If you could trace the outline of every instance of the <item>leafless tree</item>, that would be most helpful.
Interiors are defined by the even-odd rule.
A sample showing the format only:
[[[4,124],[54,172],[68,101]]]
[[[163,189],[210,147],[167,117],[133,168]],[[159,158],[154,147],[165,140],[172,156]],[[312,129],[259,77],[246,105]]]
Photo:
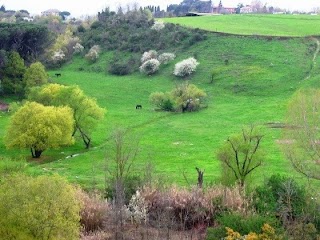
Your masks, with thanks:
[[[310,89],[312,90],[300,90],[293,96],[291,102],[289,103],[286,118],[286,127],[283,131],[283,138],[281,142],[283,151],[295,170],[308,178],[320,180],[320,90]]]

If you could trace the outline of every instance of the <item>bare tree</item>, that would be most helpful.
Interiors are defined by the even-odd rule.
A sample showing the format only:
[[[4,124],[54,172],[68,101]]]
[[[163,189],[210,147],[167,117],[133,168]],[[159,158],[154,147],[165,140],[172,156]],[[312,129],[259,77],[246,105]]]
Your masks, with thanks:
[[[106,184],[112,185],[113,191],[113,199],[114,221],[116,228],[115,235],[115,239],[124,239],[124,221],[126,220],[125,199],[125,182],[131,172],[133,164],[138,152],[138,148],[139,142],[136,137],[131,137],[126,130],[122,129],[117,129],[112,133],[106,153],[106,157],[105,160],[106,164],[105,169],[106,177],[105,175]]]
[[[247,177],[252,171],[261,166],[264,158],[264,155],[260,148],[263,135],[261,134],[261,130],[256,129],[253,125],[248,128],[243,128],[241,134],[236,135],[229,137],[223,146],[219,150],[218,154],[218,158],[232,173],[235,177],[235,179],[239,182],[240,186],[244,186],[245,181]]]
[[[309,90],[300,90],[293,96],[291,102],[289,103],[286,118],[286,127],[283,131],[282,148],[286,156],[290,161],[294,169],[298,172],[309,178],[320,180],[320,90],[311,89]]]

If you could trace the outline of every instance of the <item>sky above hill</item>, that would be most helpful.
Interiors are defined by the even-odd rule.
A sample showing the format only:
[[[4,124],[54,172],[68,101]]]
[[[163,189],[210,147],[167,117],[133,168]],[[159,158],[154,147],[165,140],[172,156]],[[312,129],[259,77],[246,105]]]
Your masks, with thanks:
[[[100,11],[106,7],[110,7],[112,10],[116,10],[119,5],[124,7],[128,4],[132,4],[133,2],[137,2],[139,6],[154,5],[160,5],[161,9],[165,9],[167,5],[182,2],[182,0],[140,0],[136,1],[132,0],[92,0],[88,1],[70,0],[30,0],[26,1],[18,0],[0,0],[0,5],[5,5],[7,10],[19,10],[23,9],[27,10],[32,14],[39,14],[43,11],[50,9],[57,9],[61,11],[69,11],[71,15],[76,17],[88,15],[93,15]],[[262,0],[262,2],[267,2],[267,6],[281,7],[290,10],[300,10],[309,11],[316,7],[320,7],[320,0]],[[228,7],[236,7],[238,3],[249,4],[251,3],[251,0],[222,0],[223,6]],[[218,4],[219,0],[213,0],[214,5]]]

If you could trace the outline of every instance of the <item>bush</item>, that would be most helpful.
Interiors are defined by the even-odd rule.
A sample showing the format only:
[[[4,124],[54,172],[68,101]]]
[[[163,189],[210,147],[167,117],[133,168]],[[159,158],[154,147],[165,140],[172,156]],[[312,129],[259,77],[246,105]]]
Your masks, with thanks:
[[[158,58],[159,62],[162,64],[167,64],[171,61],[175,59],[176,55],[175,57],[175,54],[171,53],[162,53],[164,54],[160,54]]]
[[[189,58],[177,63],[175,66],[175,68],[173,74],[176,76],[180,77],[184,77],[189,75],[193,73],[196,69],[199,64],[195,58],[191,57],[192,58]]]
[[[85,56],[85,57],[87,60],[87,61],[92,63],[96,61],[99,58],[100,48],[98,45],[94,45]]]
[[[109,64],[108,72],[112,74],[121,76],[131,74],[135,70],[137,66],[137,62],[140,62],[134,58],[130,58],[129,60],[123,60],[118,58],[114,58]]]
[[[148,52],[144,52],[141,58],[141,62],[142,64],[147,61],[153,59],[157,59],[158,53],[154,50],[149,50]]]
[[[141,194],[148,206],[148,210],[149,220],[152,225],[167,224],[167,227],[171,228],[190,229],[198,225],[213,223],[212,220],[223,210],[234,210],[242,209],[242,206],[245,201],[239,194],[239,189],[234,188],[234,189],[217,186],[206,190],[196,187],[195,187],[190,190],[173,187],[163,191],[151,188],[146,188],[141,191]]]
[[[74,47],[73,45],[74,54],[77,54],[83,52],[84,48],[80,43],[76,43]]]
[[[158,31],[162,30],[165,26],[164,22],[162,21],[156,21],[152,27],[150,28],[157,31]]]
[[[203,105],[204,100],[206,96],[206,93],[192,84],[185,83],[176,86],[176,88],[169,92],[163,93],[160,92],[152,93],[149,98],[151,103],[155,105],[158,108],[165,111],[173,111],[184,112],[188,111],[190,112],[194,111],[198,111]]]
[[[158,71],[159,70],[160,62],[156,59],[152,59],[145,61],[140,67],[140,72],[145,73],[143,74],[151,75]]]
[[[286,223],[295,219],[303,215],[307,208],[306,195],[306,191],[301,187],[297,183],[293,178],[277,175],[272,175],[267,181],[264,185],[257,187],[253,196],[253,204],[257,211],[262,214],[272,215],[281,217],[282,221]]]
[[[108,204],[104,201],[97,195],[90,196],[86,193],[82,191],[79,191],[78,196],[83,206],[80,213],[81,219],[80,217],[80,222],[83,228],[84,232],[91,232],[96,231],[102,229],[103,225],[106,220],[109,208]]]
[[[212,229],[208,229],[208,233],[207,240],[218,240],[223,239],[226,235],[226,228],[235,229],[241,235],[245,235],[251,232],[260,233],[262,228],[266,223],[272,226],[281,231],[279,223],[275,217],[265,216],[255,214],[251,215],[245,215],[238,213],[226,213],[217,218],[217,222],[219,225],[219,227]]]
[[[154,92],[156,93],[152,93],[149,98],[150,102],[157,108],[164,111],[173,111],[174,107],[174,103],[172,99],[171,99],[169,95],[161,92]]]
[[[62,239],[70,240],[79,238],[79,234],[80,226],[79,221],[80,203],[77,198],[75,188],[68,184],[66,180],[58,176],[41,176],[34,178],[20,174],[7,177],[0,182],[0,235],[2,239]]]

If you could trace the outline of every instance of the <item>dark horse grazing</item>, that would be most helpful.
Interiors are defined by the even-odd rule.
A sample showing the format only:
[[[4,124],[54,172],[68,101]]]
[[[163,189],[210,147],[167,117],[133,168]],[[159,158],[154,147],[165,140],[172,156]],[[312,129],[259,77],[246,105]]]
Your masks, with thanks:
[[[142,109],[142,105],[138,104],[137,106],[136,104],[136,109]]]
[[[56,78],[57,77],[61,77],[61,73],[55,73]]]

